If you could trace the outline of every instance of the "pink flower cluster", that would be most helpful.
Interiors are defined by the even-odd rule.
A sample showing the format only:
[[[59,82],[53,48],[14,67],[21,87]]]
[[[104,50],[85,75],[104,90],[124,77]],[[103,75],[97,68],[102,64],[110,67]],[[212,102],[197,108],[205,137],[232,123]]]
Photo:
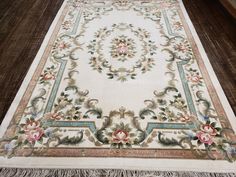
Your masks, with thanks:
[[[217,132],[215,128],[213,126],[206,124],[207,125],[203,125],[200,132],[199,131],[196,135],[200,141],[201,142],[205,144],[209,145],[213,144],[215,135],[217,134]]]
[[[27,120],[27,121],[23,128],[24,129],[27,140],[31,143],[33,143],[39,140],[40,140],[44,133],[44,130],[40,127],[40,123],[39,121],[31,120]]]

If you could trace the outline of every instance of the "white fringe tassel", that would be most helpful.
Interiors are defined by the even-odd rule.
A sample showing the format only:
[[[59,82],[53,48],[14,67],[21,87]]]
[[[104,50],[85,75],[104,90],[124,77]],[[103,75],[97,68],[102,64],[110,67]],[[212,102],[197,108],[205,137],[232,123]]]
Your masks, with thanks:
[[[77,169],[79,170],[73,169],[30,169],[10,168],[4,168],[0,169],[0,177],[236,177],[236,174],[230,173],[215,173],[193,172],[163,172],[143,171],[121,170],[103,170],[97,169],[99,170],[90,169],[92,170],[86,169]]]

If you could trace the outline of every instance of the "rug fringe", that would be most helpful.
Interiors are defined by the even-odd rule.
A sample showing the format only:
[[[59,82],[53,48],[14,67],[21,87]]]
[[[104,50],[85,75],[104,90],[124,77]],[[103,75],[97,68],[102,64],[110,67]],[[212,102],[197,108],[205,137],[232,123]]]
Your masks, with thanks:
[[[10,168],[3,168],[1,169],[0,170],[0,177],[236,177],[236,174],[232,173],[215,173],[193,172],[164,172],[142,171],[122,170],[105,170],[97,169],[99,170],[90,169],[92,170],[86,169],[32,169]]]

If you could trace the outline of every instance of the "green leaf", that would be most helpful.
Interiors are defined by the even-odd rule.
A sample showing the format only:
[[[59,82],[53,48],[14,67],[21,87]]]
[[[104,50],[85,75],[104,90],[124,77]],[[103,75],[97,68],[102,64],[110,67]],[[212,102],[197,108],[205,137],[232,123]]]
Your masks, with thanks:
[[[114,77],[114,75],[110,73],[107,74],[109,79],[113,79]]]
[[[22,130],[17,133],[23,134],[26,132],[23,130]]]
[[[42,138],[38,141],[37,142],[41,144],[43,143],[43,138]]]
[[[197,143],[199,146],[203,143],[199,140],[198,139]]]
[[[163,111],[165,111],[165,108],[161,107],[159,109]]]
[[[213,127],[215,127],[216,123],[217,122],[212,122],[210,125]]]
[[[157,116],[152,116],[152,119],[157,119]]]
[[[28,139],[27,141],[26,139],[23,143],[24,145],[25,143],[25,145],[29,143]]]
[[[88,115],[84,115],[83,118],[88,118]]]

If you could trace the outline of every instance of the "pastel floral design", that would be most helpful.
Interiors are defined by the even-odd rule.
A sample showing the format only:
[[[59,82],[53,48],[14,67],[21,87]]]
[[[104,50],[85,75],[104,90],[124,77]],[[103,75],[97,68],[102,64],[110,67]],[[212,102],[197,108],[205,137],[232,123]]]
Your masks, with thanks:
[[[182,98],[181,94],[179,94],[173,97],[176,98],[172,101],[170,101],[171,105],[180,110],[186,110],[187,108],[185,100]]]
[[[182,23],[178,21],[174,23],[174,28],[175,30],[180,31],[183,27],[183,25],[181,24]]]
[[[128,135],[130,134],[124,130],[117,129],[119,130],[114,131],[112,135],[113,139],[112,138],[112,143],[116,143],[117,144],[121,143],[122,144],[126,144],[129,140]]]
[[[80,107],[78,106],[73,106],[71,109],[67,110],[66,114],[67,116],[66,117],[67,119],[71,119],[76,120],[81,119],[82,115],[80,111]]]
[[[74,39],[74,37],[67,35],[62,35],[56,40],[52,48],[52,54],[54,58],[59,59],[69,57],[71,59],[75,59],[73,60],[79,59],[75,57],[74,58],[73,53],[81,49],[81,44]]]
[[[196,135],[201,143],[208,144],[206,145],[211,145],[213,142],[213,138],[210,134],[203,132],[198,132]]]
[[[221,127],[220,129],[220,127],[216,127],[216,122],[213,122],[207,121],[206,124],[201,125],[200,127],[200,131],[197,132],[195,137],[193,138],[197,140],[198,144],[202,144],[202,143],[207,146],[211,145],[217,142],[215,142],[215,137],[220,134]]]
[[[176,2],[176,0],[166,0],[164,1],[159,1],[158,3],[161,8],[169,8],[170,6],[175,4]]]
[[[73,0],[69,2],[73,3],[72,4],[72,7],[76,8],[80,8],[82,6],[84,6],[82,5],[86,3],[86,0]]]
[[[119,81],[125,82],[130,78],[135,79],[138,73],[138,72],[145,73],[151,70],[154,65],[155,65],[155,61],[153,57],[156,52],[157,47],[154,42],[150,38],[150,33],[146,30],[141,28],[137,28],[131,24],[121,23],[117,24],[113,24],[111,28],[106,28],[108,27],[100,28],[93,37],[97,39],[92,40],[88,46],[89,51],[88,52],[92,55],[89,63],[93,69],[101,73],[105,72],[109,79],[113,79],[115,78]],[[129,67],[123,64],[123,66],[115,67],[109,60],[109,58],[104,57],[102,43],[106,39],[112,34],[113,34],[117,31],[121,33],[125,31],[129,31],[140,41],[142,48],[142,53],[139,57],[135,56],[136,52],[136,45],[133,39],[128,37],[125,35],[121,35],[112,40],[111,41],[111,56],[119,61],[127,61],[127,59],[131,59],[135,61],[133,65]]]
[[[165,36],[166,38],[166,43],[165,43],[162,45],[166,47],[163,50],[169,53],[173,61],[173,59],[176,59],[186,61],[188,61],[192,59],[193,58],[193,54],[192,47],[190,45],[188,40],[187,40],[182,36],[177,36],[173,37]]]
[[[63,118],[64,118],[63,114],[59,112],[51,112],[53,113],[48,113],[43,116],[47,119],[58,120],[59,120]]]
[[[191,50],[189,45],[188,45],[187,41],[182,42],[184,43],[178,43],[174,45],[174,49],[179,52],[184,53],[189,52]]]
[[[144,8],[140,7],[135,7],[134,10],[141,14],[145,16],[145,18],[150,19],[156,22],[158,22],[157,24],[159,27],[159,23],[161,19],[162,15],[160,8],[156,8],[148,7]],[[161,4],[164,2],[159,3]]]
[[[61,51],[65,49],[68,49],[72,46],[70,44],[65,42],[66,41],[61,41],[61,42],[56,44],[55,48],[57,48]]]
[[[195,118],[196,120],[195,116],[191,115],[187,113],[182,113],[184,114],[179,114],[179,118],[181,122],[190,122],[194,120]]]
[[[120,148],[131,147],[134,142],[133,142],[135,135],[132,133],[131,132],[132,130],[127,123],[127,125],[125,125],[122,123],[120,124],[115,124],[117,125],[113,128],[112,129],[113,132],[110,132],[107,134],[110,140],[109,144],[110,143],[112,147],[116,148]]]
[[[188,79],[190,81],[193,83],[199,83],[201,79],[202,78],[198,75],[191,75],[193,76],[189,76]]]
[[[42,75],[42,79],[45,80],[50,80],[55,79],[55,77],[54,73],[50,72],[45,73],[47,72],[43,73]]]
[[[33,143],[39,140],[40,140],[44,133],[44,130],[40,128],[36,128],[34,129],[28,130],[25,132],[28,140],[29,142]]]
[[[52,67],[47,67],[40,76],[40,83],[42,84],[46,84],[53,80],[55,80],[56,76],[56,73],[54,65],[50,66]]]
[[[71,20],[67,20],[63,22],[62,27],[64,30],[69,30],[71,27],[73,23]]]
[[[214,124],[210,125],[212,124],[204,124],[206,125],[202,125],[201,128],[202,131],[212,136],[213,136],[217,135],[217,129],[216,131],[215,127],[211,126]]]
[[[25,124],[21,124],[21,127],[22,125],[27,139],[30,143],[33,143],[39,140],[40,140],[44,133],[44,130],[39,126],[41,125],[39,121],[36,121],[32,119],[27,119]]]
[[[32,130],[34,130],[40,127],[40,122],[33,119],[27,119],[25,124],[21,124],[21,126],[23,126],[24,131],[27,131],[25,132]]]
[[[129,59],[133,58],[136,52],[134,46],[134,40],[123,35],[121,36],[119,36],[119,37],[112,40],[111,55],[114,58],[118,59],[120,61],[126,61],[129,57]]]
[[[132,6],[132,1],[128,0],[114,0],[114,3],[113,3],[117,10],[129,10]]]
[[[135,118],[133,112],[127,110],[123,107],[122,107],[117,111],[112,111],[109,116],[109,120],[108,122],[104,122],[104,127],[103,127],[97,131],[96,136],[100,143],[111,145],[110,146],[113,148],[129,148],[140,143],[144,140],[145,136],[145,132],[141,129],[140,129],[138,124],[131,124],[131,122],[133,122]],[[113,121],[117,123],[111,124],[106,124],[110,121]],[[126,119],[127,123],[125,123],[121,120]]]
[[[195,85],[197,85],[202,86],[203,82],[202,78],[203,79],[200,75],[198,71],[195,69],[190,68],[188,71],[187,76],[188,81],[192,84]]]

